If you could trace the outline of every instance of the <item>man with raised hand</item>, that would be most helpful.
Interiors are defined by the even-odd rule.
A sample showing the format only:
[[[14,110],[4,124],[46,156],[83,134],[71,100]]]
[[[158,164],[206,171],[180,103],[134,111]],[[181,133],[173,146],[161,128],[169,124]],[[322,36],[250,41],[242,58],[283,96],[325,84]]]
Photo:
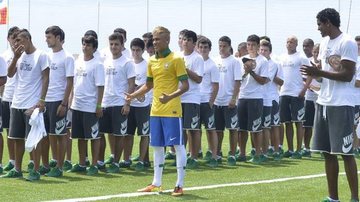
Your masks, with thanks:
[[[146,187],[137,191],[144,192],[161,192],[162,178],[163,169],[165,161],[164,154],[164,146],[174,146],[176,153],[176,162],[178,177],[174,190],[172,193],[173,196],[179,196],[183,195],[183,191],[186,162],[186,151],[184,145],[182,130],[182,119],[181,121],[182,112],[180,96],[189,89],[188,78],[184,61],[180,55],[176,54],[169,49],[170,36],[170,32],[167,28],[159,26],[154,29],[153,33],[154,47],[156,52],[155,56],[151,57],[148,65],[147,76],[147,82],[139,89],[133,93],[126,96],[128,100],[141,97],[154,87],[153,99],[150,116],[150,144],[153,148],[154,152],[154,178],[152,183]]]
[[[357,58],[357,49],[355,41],[348,35],[344,33],[339,29],[340,25],[340,15],[335,9],[327,8],[318,13],[316,17],[318,28],[323,38],[320,45],[319,60],[320,58],[320,66],[312,65],[303,66],[301,70],[305,75],[315,77],[322,82],[316,106],[314,129],[314,134],[311,151],[323,152],[325,160],[325,169],[327,178],[328,192],[329,196],[322,201],[327,202],[339,202],[338,189],[338,185],[339,165],[337,155],[341,156],[344,162],[346,174],[351,194],[351,201],[359,201],[358,190],[358,180],[357,167],[353,152],[354,99],[353,89]]]
[[[15,178],[22,177],[22,173],[21,168],[23,156],[25,149],[25,140],[31,128],[29,122],[30,116],[24,112],[30,109],[39,108],[41,112],[45,110],[45,99],[48,88],[49,80],[49,58],[44,52],[36,48],[33,44],[31,35],[28,30],[23,29],[16,33],[15,40],[15,48],[14,57],[8,69],[8,76],[10,77],[17,76],[17,82],[11,106],[11,115],[9,137],[10,138],[14,139],[15,155],[15,167],[2,177]],[[32,181],[40,179],[39,169],[40,165],[41,144],[37,144],[37,147],[32,151],[34,163],[34,168],[29,170],[29,175],[27,180]]]

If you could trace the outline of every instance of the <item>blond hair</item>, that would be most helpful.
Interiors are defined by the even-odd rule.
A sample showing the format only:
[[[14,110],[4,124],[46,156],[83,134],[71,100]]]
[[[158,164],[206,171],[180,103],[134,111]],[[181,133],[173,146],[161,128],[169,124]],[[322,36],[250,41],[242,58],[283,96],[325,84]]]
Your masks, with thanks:
[[[153,35],[158,34],[166,34],[164,35],[168,38],[170,38],[170,32],[167,28],[160,26],[156,26],[158,27],[155,27],[152,33]]]

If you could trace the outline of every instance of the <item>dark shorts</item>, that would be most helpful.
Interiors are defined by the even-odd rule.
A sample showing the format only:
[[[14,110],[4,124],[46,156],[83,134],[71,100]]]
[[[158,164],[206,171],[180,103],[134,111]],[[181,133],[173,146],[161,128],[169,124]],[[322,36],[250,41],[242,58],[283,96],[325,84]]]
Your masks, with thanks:
[[[10,121],[10,113],[11,109],[10,111],[11,102],[2,101],[1,104],[2,105],[0,111],[1,109],[1,112],[2,128],[7,129],[9,129]],[[0,130],[2,131],[1,127]]]
[[[100,129],[100,133],[108,133],[117,136],[126,136],[127,134],[128,120],[127,115],[125,115],[121,114],[122,106],[115,106],[111,107],[103,108],[103,117],[101,117],[99,121]]]
[[[297,97],[289,96],[280,96],[280,119],[281,123],[298,122],[303,122],[304,120],[305,115],[304,100],[305,99]]]
[[[272,119],[271,110],[272,112],[272,107],[266,106],[263,107],[262,120],[262,127],[268,129],[272,128],[271,127]]]
[[[315,108],[315,101],[306,100],[305,103],[305,120],[303,124],[303,127],[313,127],[314,125]]]
[[[348,155],[353,155],[353,131],[354,111],[354,107],[348,106],[323,106],[316,103],[315,112],[314,133],[311,150],[316,151],[325,152],[333,154]]]
[[[271,119],[272,121],[271,126],[280,126],[280,116],[279,105],[277,101],[273,100],[272,102],[271,113],[272,118]]]
[[[360,106],[358,105],[356,105],[354,109],[354,124],[356,127],[359,123],[360,115]]]
[[[66,113],[64,117],[61,117],[57,116],[57,110],[59,106],[60,106],[62,101],[58,101],[56,102],[46,102],[46,110],[44,113],[44,121],[47,134],[48,133],[51,135],[66,135]]]
[[[160,147],[178,145],[183,145],[184,143],[183,133],[182,120],[180,117],[155,117],[151,116],[150,119],[150,145]]]
[[[237,109],[236,107],[232,108],[228,108],[228,106],[218,106],[214,105],[215,122],[215,126],[217,131],[222,131],[226,128],[229,130],[238,130],[238,120]]]
[[[10,109],[11,111],[10,128],[8,138],[13,139],[26,139],[27,136],[31,129],[31,127],[29,123],[30,116],[27,116],[25,113],[26,109],[18,109],[12,108]]]
[[[214,108],[214,104],[212,109],[209,104],[210,103],[201,103],[200,106],[200,123],[203,124],[204,124],[206,130],[215,130],[215,121]]]
[[[130,111],[128,115],[127,130],[127,134],[132,135],[136,134],[135,133],[136,128],[137,130],[137,134],[140,136],[149,136],[150,132],[150,125],[149,121],[150,111],[150,106],[146,106],[144,107],[130,107]]]
[[[96,113],[82,112],[83,111],[72,110],[72,134],[71,134],[73,139],[84,139],[89,140],[98,139],[100,138],[99,133],[99,122],[97,116],[96,118]]]
[[[239,99],[237,107],[239,124],[239,131],[243,131],[256,132],[262,131],[262,123],[263,103],[263,99]]]
[[[200,125],[201,127],[200,120],[200,106],[199,104],[189,103],[182,103],[183,119],[183,129],[188,130],[200,130]]]

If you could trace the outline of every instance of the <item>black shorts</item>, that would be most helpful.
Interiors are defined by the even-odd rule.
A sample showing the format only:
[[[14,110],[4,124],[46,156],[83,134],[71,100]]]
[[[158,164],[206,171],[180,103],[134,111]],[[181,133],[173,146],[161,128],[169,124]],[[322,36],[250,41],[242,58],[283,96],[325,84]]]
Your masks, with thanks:
[[[348,155],[353,155],[353,131],[354,111],[354,107],[348,106],[323,106],[316,103],[315,112],[314,129],[314,133],[311,150],[316,151],[325,152],[333,154]]]
[[[30,116],[26,115],[25,113],[26,109],[19,109],[11,108],[11,115],[9,133],[8,138],[13,139],[26,139],[29,132],[30,132],[31,128],[30,124],[29,123]]]
[[[117,136],[126,136],[127,134],[128,120],[127,115],[123,115],[121,112],[122,110],[122,106],[115,106],[111,107],[103,108],[103,117],[101,117],[99,122],[100,124],[100,132],[103,133],[108,133]]]
[[[11,102],[2,101],[1,103],[1,107],[0,111],[1,110],[2,127],[1,129],[0,127],[1,132],[3,127],[5,129],[9,129],[10,121],[10,113],[11,109],[10,111]]]
[[[358,105],[356,105],[354,109],[354,126],[357,126],[359,124],[360,114],[360,106]]]
[[[100,138],[99,133],[99,122],[97,116],[96,118],[96,113],[84,112],[76,110],[72,110],[72,132],[71,137],[74,139],[84,139],[89,140],[98,139]]]
[[[58,101],[54,102],[46,102],[46,110],[44,113],[44,120],[46,131],[50,135],[66,135],[66,113],[64,117],[61,117],[57,116],[57,110],[59,106],[60,106],[62,101]]]
[[[199,104],[189,103],[182,103],[183,119],[183,129],[186,130],[200,130],[200,106]]]
[[[280,116],[279,105],[277,101],[273,100],[272,102],[271,113],[272,118],[271,119],[272,121],[271,126],[280,126]]]
[[[230,108],[227,106],[220,106],[214,105],[215,122],[215,126],[217,131],[222,131],[226,128],[225,127],[229,130],[238,130],[238,120],[237,109],[236,107],[232,108]]]
[[[305,115],[304,100],[303,98],[288,96],[284,95],[286,96],[280,96],[280,119],[281,123],[298,122],[303,122],[304,120]]]
[[[268,129],[272,128],[271,127],[272,119],[271,111],[272,113],[272,107],[268,106],[264,106],[263,108],[262,119],[262,127]]]
[[[203,124],[204,124],[206,130],[215,130],[215,122],[214,107],[212,108],[211,109],[209,103],[201,103],[200,106],[200,123]]]
[[[315,101],[306,100],[305,103],[305,120],[303,124],[303,127],[313,127],[314,125],[315,108]]]
[[[130,111],[128,115],[127,130],[127,134],[132,135],[136,134],[135,133],[136,128],[137,130],[137,134],[140,136],[149,136],[150,132],[150,125],[149,121],[150,115],[150,106],[140,107],[136,107],[130,106]]]
[[[262,131],[262,123],[263,103],[263,99],[239,99],[237,108],[238,110],[239,130],[240,131],[258,132]]]

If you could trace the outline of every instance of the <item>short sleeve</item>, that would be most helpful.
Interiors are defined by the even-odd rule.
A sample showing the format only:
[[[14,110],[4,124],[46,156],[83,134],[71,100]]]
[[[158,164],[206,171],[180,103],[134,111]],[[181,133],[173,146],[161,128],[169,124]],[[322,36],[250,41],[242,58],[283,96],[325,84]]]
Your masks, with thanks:
[[[95,85],[98,86],[104,86],[105,82],[105,75],[104,68],[103,64],[100,63],[96,65],[95,73],[94,77],[95,75]]]
[[[74,75],[74,58],[71,56],[67,56],[65,60],[65,69],[66,77],[73,77]]]

